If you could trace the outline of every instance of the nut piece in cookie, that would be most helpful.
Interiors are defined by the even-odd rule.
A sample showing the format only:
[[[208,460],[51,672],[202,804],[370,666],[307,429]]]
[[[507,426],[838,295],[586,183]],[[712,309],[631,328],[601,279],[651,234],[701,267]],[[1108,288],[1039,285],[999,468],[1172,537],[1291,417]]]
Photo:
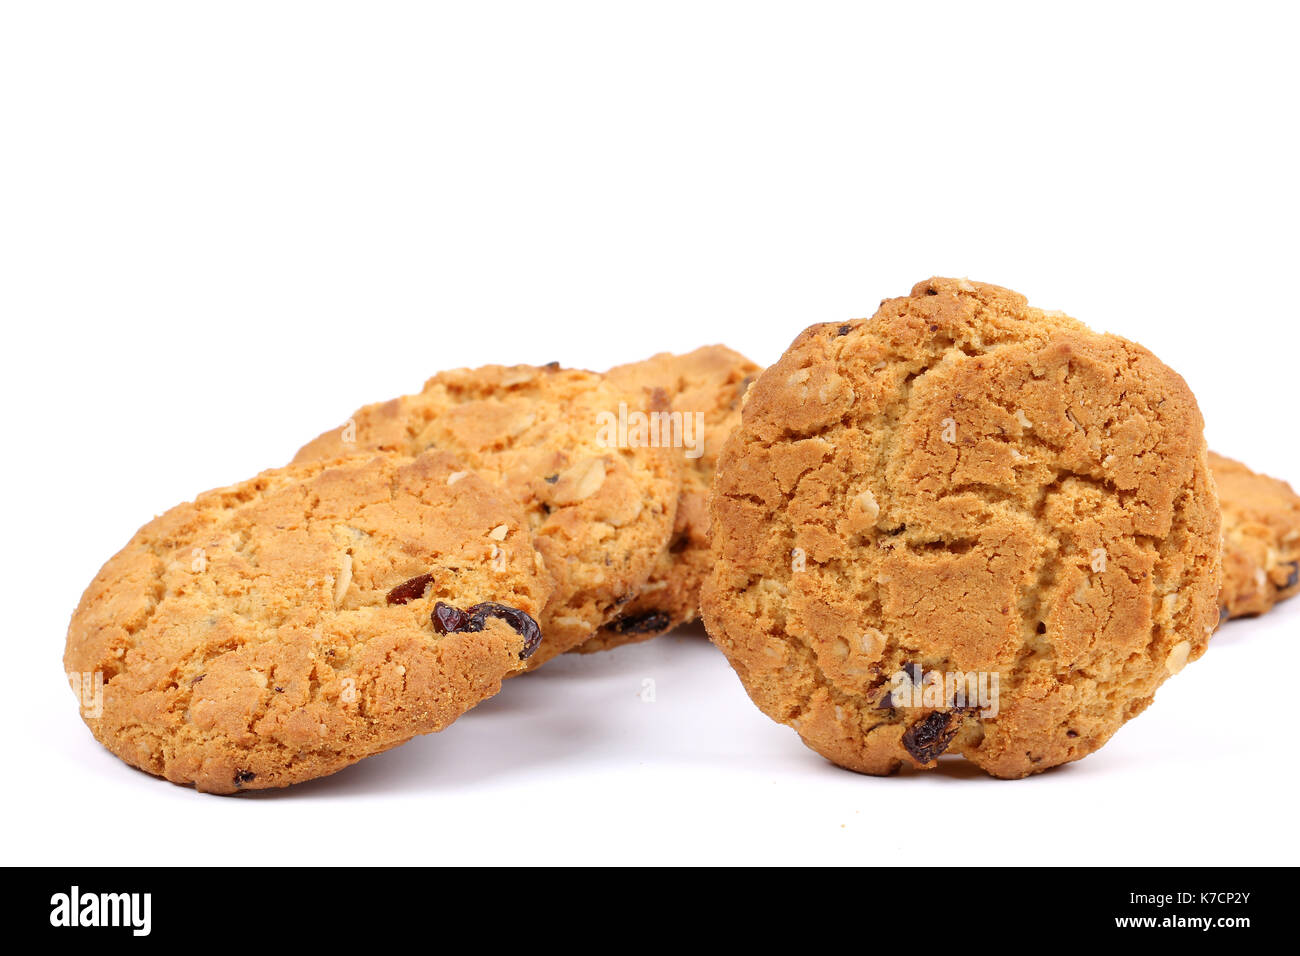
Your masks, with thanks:
[[[597,373],[551,366],[461,368],[431,377],[421,392],[359,409],[346,424],[315,439],[298,452],[295,462],[318,460],[357,450],[417,454],[432,447],[452,452],[471,470],[501,489],[523,508],[531,536],[554,582],[554,592],[539,621],[545,639],[529,661],[530,668],[585,641],[645,584],[672,532],[682,480],[681,452],[660,442],[638,423],[669,411],[663,390],[645,391],[618,384]]]
[[[68,629],[64,667],[81,688],[82,716],[96,737],[121,759],[152,774],[215,793],[283,786],[322,776],[423,733],[438,731],[501,687],[501,679],[519,670],[538,644],[536,623],[552,586],[537,559],[522,510],[477,475],[448,483],[465,466],[448,453],[434,451],[414,459],[370,454],[271,470],[241,484],[205,493],[149,522],[104,566],[84,594]],[[476,609],[475,626],[446,630],[435,626],[434,609],[443,603]],[[97,700],[86,701],[85,687],[103,688]]]
[[[1221,604],[1229,618],[1261,614],[1300,591],[1300,498],[1286,482],[1253,471],[1239,462],[1211,452],[1208,460],[1216,483],[1223,518],[1224,576]]]
[[[682,440],[673,442],[684,462],[683,480],[672,537],[638,595],[617,610],[616,615],[598,634],[575,650],[587,653],[650,638],[697,618],[700,587],[709,567],[709,526],[708,497],[721,447],[738,422],[745,393],[761,368],[725,345],[713,345],[682,355],[662,353],[643,361],[615,367],[605,375],[623,388],[648,393],[659,387],[668,395],[675,432]]]
[[[752,386],[738,427],[723,449],[712,499],[712,568],[701,597],[704,622],[758,707],[797,730],[807,745],[842,766],[874,775],[935,766],[940,756],[960,755],[996,777],[1017,778],[1089,755],[1150,703],[1159,684],[1203,653],[1216,622],[1220,578],[1219,515],[1196,402],[1183,380],[1143,347],[1114,336],[1097,334],[1065,315],[1033,309],[1015,292],[965,280],[933,279],[882,305],[873,319],[813,326]]]

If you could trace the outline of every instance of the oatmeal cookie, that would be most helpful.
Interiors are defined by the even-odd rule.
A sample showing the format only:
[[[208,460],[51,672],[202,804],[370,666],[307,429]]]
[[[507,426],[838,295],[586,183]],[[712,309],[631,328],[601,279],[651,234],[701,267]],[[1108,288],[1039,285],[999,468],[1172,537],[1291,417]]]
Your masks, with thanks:
[[[369,455],[271,470],[247,482],[205,493],[147,523],[90,583],[70,623],[64,661],[93,734],[119,758],[147,772],[215,794],[282,786],[325,775],[419,735],[439,730],[500,688],[502,678],[522,668],[538,644],[538,617],[550,588],[520,508],[443,451],[412,459]]]
[[[1208,459],[1217,487],[1223,518],[1224,556],[1224,576],[1221,604],[1223,617],[1237,617],[1261,614],[1300,591],[1300,499],[1286,482],[1254,472],[1241,463],[1211,452]]]
[[[932,768],[941,754],[959,754],[997,777],[1016,778],[1085,757],[1149,704],[1161,682],[1203,653],[1216,622],[1221,567],[1219,518],[1197,404],[1183,380],[1145,349],[1115,336],[1096,334],[1066,315],[1032,308],[1015,292],[966,280],[934,279],[916,285],[910,296],[884,301],[874,318],[811,327],[753,384],[738,428],[722,451],[712,504],[712,569],[701,598],[705,624],[759,707],[837,765],[885,775],[905,766]]]
[[[648,394],[623,388],[597,373],[549,366],[463,368],[434,375],[420,392],[360,409],[342,426],[319,437],[297,452],[298,463],[359,449],[415,454],[434,447],[451,452],[523,506],[535,542],[556,585],[540,621],[546,641],[529,663],[532,667],[592,637],[643,586],[671,535],[681,484],[681,455],[676,449],[648,443],[652,436],[624,426],[634,413],[667,412],[667,398],[661,390]]]
[[[654,570],[636,597],[621,607],[616,618],[601,628],[600,633],[574,650],[587,653],[651,638],[697,618],[700,586],[709,566],[708,497],[720,450],[730,432],[739,424],[742,399],[760,367],[726,346],[714,345],[681,355],[662,353],[640,362],[615,367],[605,374],[621,387],[650,393],[661,387],[667,394],[675,421],[681,421],[683,478],[672,539],[660,553]]]

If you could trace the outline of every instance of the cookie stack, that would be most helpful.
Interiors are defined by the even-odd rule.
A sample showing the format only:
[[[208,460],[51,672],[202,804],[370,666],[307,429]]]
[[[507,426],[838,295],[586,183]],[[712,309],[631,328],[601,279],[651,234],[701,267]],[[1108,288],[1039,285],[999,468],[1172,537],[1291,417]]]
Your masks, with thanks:
[[[300,449],[291,464],[178,506],[145,526],[88,587],[69,627],[64,666],[77,686],[103,688],[82,714],[98,739],[130,765],[216,794],[285,785],[320,776],[449,723],[517,674],[566,652],[593,652],[656,636],[701,615],[757,706],[835,763],[870,774],[936,766],[940,755],[961,755],[997,777],[1020,777],[1088,755],[1150,703],[1159,684],[1203,653],[1223,617],[1260,613],[1300,589],[1300,501],[1286,485],[1207,452],[1197,402],[1182,379],[1141,346],[1036,308],[1008,289],[936,278],[883,305],[872,319],[810,327],[766,372],[721,345],[592,373],[547,365],[440,372],[420,392],[365,407]]]
[[[683,356],[661,355],[602,374],[547,365],[462,369],[436,374],[420,392],[360,408],[340,426],[303,445],[289,465],[200,497],[151,521],[102,569],[83,596],[69,628],[64,667],[79,687],[103,687],[83,716],[98,739],[125,761],[167,779],[217,793],[282,786],[326,774],[418,735],[441,729],[501,687],[502,680],[568,651],[595,651],[651,637],[695,618],[708,558],[708,491],[719,448],[738,420],[744,391],[758,367],[730,349],[712,346]]]

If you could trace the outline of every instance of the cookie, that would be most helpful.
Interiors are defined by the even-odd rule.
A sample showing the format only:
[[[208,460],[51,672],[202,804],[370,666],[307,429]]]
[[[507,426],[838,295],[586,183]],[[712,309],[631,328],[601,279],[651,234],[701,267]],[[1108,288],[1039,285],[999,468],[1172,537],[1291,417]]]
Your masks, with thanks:
[[[1300,591],[1300,499],[1286,482],[1254,472],[1241,463],[1211,452],[1209,458],[1222,510],[1224,547],[1223,559],[1224,575],[1221,603],[1223,616],[1231,618],[1261,614]]]
[[[363,456],[268,471],[244,483],[205,493],[147,523],[102,569],[83,595],[68,630],[65,663],[94,736],[125,762],[166,779],[215,794],[282,786],[322,776],[423,733],[438,731],[500,688],[502,678],[521,669],[538,644],[538,616],[550,589],[520,509],[446,453],[432,452],[415,459]]]
[[[536,547],[554,579],[554,591],[540,621],[546,640],[529,665],[534,666],[591,638],[647,580],[672,531],[681,483],[681,454],[638,427],[637,416],[668,412],[666,395],[623,389],[597,373],[548,366],[462,368],[431,377],[421,392],[359,409],[346,424],[319,437],[299,451],[294,461],[314,460],[358,449],[416,454],[430,448],[448,450],[523,506]]]
[[[586,653],[644,640],[696,619],[698,613],[699,589],[709,566],[708,497],[722,443],[739,422],[743,394],[760,370],[756,364],[726,346],[714,345],[681,355],[661,353],[646,360],[615,367],[605,375],[622,388],[650,393],[658,387],[666,392],[673,414],[681,417],[683,479],[672,537],[638,595],[620,608],[617,618],[602,627],[597,635],[574,650]]]
[[[705,625],[762,711],[796,730],[807,745],[843,767],[883,776],[904,767],[933,768],[942,754],[961,755],[996,777],[1017,778],[1089,755],[1149,704],[1161,682],[1203,653],[1216,622],[1220,577],[1219,516],[1196,402],[1183,380],[1144,348],[1114,336],[1097,334],[1064,314],[1034,310],[1016,292],[964,280],[934,279],[916,286],[909,297],[886,300],[873,319],[812,326],[750,388],[739,427],[723,449],[712,499],[712,569],[701,598]]]

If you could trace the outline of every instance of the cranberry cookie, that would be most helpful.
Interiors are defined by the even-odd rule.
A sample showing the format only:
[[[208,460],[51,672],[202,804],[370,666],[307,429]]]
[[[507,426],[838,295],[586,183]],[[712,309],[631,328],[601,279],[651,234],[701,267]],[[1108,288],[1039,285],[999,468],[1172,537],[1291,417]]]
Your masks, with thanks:
[[[328,774],[421,734],[438,731],[488,696],[536,650],[539,632],[535,622],[550,590],[521,510],[446,453],[433,452],[415,459],[366,456],[273,469],[241,484],[205,493],[149,522],[105,565],[85,592],[69,626],[64,661],[93,734],[119,758],[154,775],[216,793],[284,786]]]
[[[1210,452],[1209,461],[1217,487],[1223,518],[1224,554],[1224,577],[1221,601],[1223,616],[1232,618],[1261,614],[1300,591],[1300,499],[1286,482],[1254,472],[1241,463]]]
[[[739,421],[743,395],[761,368],[726,346],[714,345],[681,355],[661,353],[647,360],[615,367],[605,375],[620,387],[649,394],[659,387],[667,394],[675,421],[680,423],[683,478],[673,534],[645,585],[598,634],[575,650],[586,653],[651,638],[698,617],[699,589],[709,566],[708,498],[720,449]]]
[[[908,297],[886,300],[872,319],[810,327],[750,389],[741,425],[724,447],[713,492],[712,569],[701,599],[706,625],[758,706],[836,764],[873,775],[934,766],[940,754],[959,754],[995,776],[1016,779],[1090,754],[1150,703],[1159,684],[1203,653],[1216,622],[1221,567],[1219,518],[1197,404],[1183,380],[1144,348],[1114,336],[1096,334],[1066,315],[1033,309],[1016,292],[964,280],[934,279],[918,284]]]

